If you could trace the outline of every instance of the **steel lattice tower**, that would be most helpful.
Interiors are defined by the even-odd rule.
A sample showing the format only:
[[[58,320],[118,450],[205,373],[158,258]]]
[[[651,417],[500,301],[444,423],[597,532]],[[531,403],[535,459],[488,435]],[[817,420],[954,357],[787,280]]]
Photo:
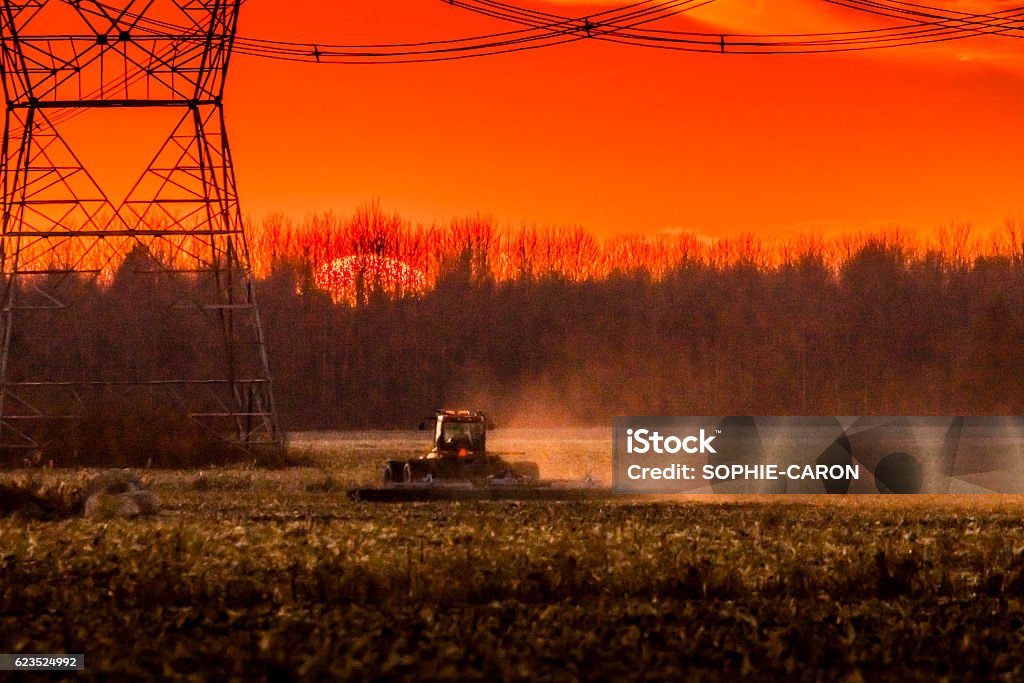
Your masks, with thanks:
[[[225,125],[222,96],[242,0],[5,0],[0,21],[6,114],[2,153],[2,199],[0,349],[0,446],[37,448],[40,424],[74,425],[98,392],[113,392],[130,400],[137,392],[155,395],[204,426],[247,449],[281,448],[263,335],[253,291],[250,264]],[[179,286],[166,309],[187,318],[189,356],[209,355],[184,377],[151,370],[142,377],[129,364],[114,371],[98,370],[88,364],[54,378],[45,364],[19,367],[21,335],[58,322],[88,281],[100,288],[130,262],[136,277],[153,280],[152,292],[171,280]],[[61,128],[79,112],[109,107],[173,109],[177,123],[126,197],[115,205],[72,150]],[[81,335],[83,330],[57,326],[53,334]]]

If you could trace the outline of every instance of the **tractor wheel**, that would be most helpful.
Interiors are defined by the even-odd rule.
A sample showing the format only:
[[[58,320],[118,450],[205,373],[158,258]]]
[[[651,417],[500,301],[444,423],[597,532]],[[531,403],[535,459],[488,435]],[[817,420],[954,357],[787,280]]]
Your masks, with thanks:
[[[536,480],[540,480],[540,471],[538,463],[528,462],[518,462],[511,465],[512,473],[516,476]]]
[[[430,468],[424,464],[416,461],[412,461],[405,464],[403,472],[403,481],[408,482],[420,482],[424,480],[430,472]]]
[[[384,483],[385,485],[397,483],[404,481],[404,463],[398,461],[388,462],[384,469]]]

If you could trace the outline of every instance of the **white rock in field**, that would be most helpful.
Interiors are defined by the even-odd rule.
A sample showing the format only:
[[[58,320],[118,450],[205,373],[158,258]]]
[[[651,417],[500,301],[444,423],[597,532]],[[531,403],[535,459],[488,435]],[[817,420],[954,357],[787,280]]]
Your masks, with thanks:
[[[107,519],[117,517],[133,517],[141,515],[156,515],[159,511],[159,502],[154,493],[146,489],[142,481],[133,473],[127,470],[101,472],[91,480],[87,489],[87,497],[84,508],[84,517]]]

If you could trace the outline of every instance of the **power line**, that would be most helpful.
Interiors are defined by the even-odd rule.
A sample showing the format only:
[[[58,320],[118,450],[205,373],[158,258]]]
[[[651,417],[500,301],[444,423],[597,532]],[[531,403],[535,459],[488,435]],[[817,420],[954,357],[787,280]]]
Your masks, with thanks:
[[[599,12],[581,20],[554,15],[527,28],[463,38],[414,42],[349,45],[307,43],[236,37],[233,52],[243,55],[289,62],[351,64],[400,64],[449,61],[518,52],[574,42],[631,28],[705,5],[715,0],[646,0]],[[190,44],[200,47],[208,40],[207,32],[199,26],[187,27],[161,20],[96,0],[80,4],[75,0],[63,0],[81,11],[105,22],[116,22],[117,18],[130,20],[138,40],[171,39],[170,45]],[[139,68],[134,74],[112,79],[82,97],[84,101],[101,100],[110,89],[127,87],[146,78],[146,70]],[[52,117],[52,124],[62,123],[83,113],[85,108],[69,108]],[[170,59],[177,47],[168,47],[158,59]],[[453,6],[458,3],[444,0]]]
[[[588,29],[587,21],[555,16],[528,28],[463,38],[402,43],[386,43],[351,45],[294,42],[237,37],[233,49],[239,54],[285,61],[346,64],[432,62],[502,54],[573,42],[607,31],[612,25],[616,30],[633,27],[707,4],[714,0],[676,0],[655,2],[648,0],[595,14],[601,21],[591,21]],[[169,30],[184,31],[182,27],[139,17],[142,28],[163,33]],[[192,34],[194,40],[204,40],[204,35]],[[105,10],[114,10],[108,5],[98,3]]]
[[[849,31],[816,32],[783,34],[741,34],[657,29],[646,25],[704,6],[715,0],[640,1],[580,17],[569,17],[493,0],[441,0],[448,5],[518,25],[518,29],[463,38],[396,43],[346,44],[326,44],[237,37],[234,52],[248,56],[292,62],[350,64],[396,64],[448,61],[512,53],[592,39],[633,46],[691,52],[725,52],[743,54],[813,53],[886,49],[964,39],[984,35],[1024,37],[1024,6],[983,14],[949,10],[897,0],[822,0],[844,8],[908,22],[895,26]],[[146,19],[140,23],[163,32],[183,28]],[[111,12],[116,8],[100,4]]]
[[[806,53],[869,50],[948,41],[988,34],[1021,37],[1022,22],[1016,19],[1024,14],[1024,7],[1017,7],[986,14],[946,11],[936,8],[905,2],[886,3],[882,0],[824,0],[848,8],[911,21],[904,25],[855,31],[790,34],[736,34],[705,32],[673,31],[658,29],[629,29],[595,36],[599,39],[622,44],[692,52],[723,52],[753,54]],[[521,25],[535,25],[541,21],[550,21],[559,15],[531,10],[492,0],[460,0],[452,4],[483,15],[499,18]],[[905,9],[898,6],[904,5],[915,9]]]
[[[896,26],[848,31],[777,34],[740,34],[659,29],[647,25],[709,4],[715,0],[680,0],[635,2],[581,17],[569,17],[493,0],[441,0],[454,7],[515,24],[522,28],[462,38],[393,43],[329,44],[237,37],[233,45],[236,54],[281,61],[329,64],[400,64],[448,61],[520,52],[590,39],[640,47],[682,51],[751,54],[812,53],[884,49],[950,41],[985,35],[1024,37],[1024,6],[983,14],[950,10],[896,0],[822,0],[844,8],[908,22]],[[206,37],[202,32],[129,12],[97,1],[93,13],[109,21],[112,15],[133,19],[142,35],[166,35],[170,31],[177,32],[180,40],[204,41]]]

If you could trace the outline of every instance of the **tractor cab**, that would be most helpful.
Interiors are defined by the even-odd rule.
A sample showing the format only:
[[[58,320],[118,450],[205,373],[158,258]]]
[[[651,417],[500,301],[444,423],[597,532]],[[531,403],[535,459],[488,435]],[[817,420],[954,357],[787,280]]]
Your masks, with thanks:
[[[481,411],[457,410],[437,410],[433,420],[425,420],[419,427],[424,430],[433,422],[433,446],[426,458],[462,459],[469,461],[486,458],[486,432],[488,425],[485,414]]]

